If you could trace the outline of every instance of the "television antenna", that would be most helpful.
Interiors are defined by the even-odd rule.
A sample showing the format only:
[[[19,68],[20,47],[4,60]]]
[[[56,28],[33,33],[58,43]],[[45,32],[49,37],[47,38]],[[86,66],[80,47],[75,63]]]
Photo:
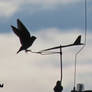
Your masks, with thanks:
[[[75,54],[75,63],[74,67],[75,65],[74,74],[74,89],[75,91],[76,79],[77,65],[77,58],[80,53],[84,48],[86,45],[87,31],[87,0],[85,0],[85,31],[84,29],[85,33],[85,38],[84,43],[85,44],[81,43],[81,35],[79,35],[73,44],[66,45],[62,45],[55,47],[50,48],[42,50],[38,52],[34,52],[30,51],[33,53],[42,54],[40,55],[45,55],[58,54],[60,55],[60,75],[61,73],[60,77],[61,82],[62,84],[62,77],[63,79],[62,72],[62,49],[68,47],[74,46],[83,45],[81,49]],[[54,49],[58,49],[61,51],[57,52],[55,52],[51,50],[56,50]]]
[[[84,27],[85,37],[84,44],[80,49],[75,55],[75,64],[74,77],[74,88],[73,89],[75,90],[76,81],[76,77],[77,67],[77,60],[78,56],[83,49],[85,48],[87,41],[87,0],[85,0],[84,4],[85,3],[84,9],[85,9],[84,13],[85,17],[84,15],[84,21],[85,19],[84,23],[85,29]]]
[[[62,72],[62,49],[67,47],[76,46],[83,45],[85,44],[81,43],[81,35],[79,35],[76,40],[75,40],[73,44],[63,45],[58,46],[46,49],[42,50],[38,52],[34,52],[30,51],[33,53],[42,54],[40,55],[45,55],[58,54],[60,55],[60,80],[62,85],[62,77],[63,79]],[[57,52],[55,52],[51,50],[55,50],[58,49],[61,51]]]

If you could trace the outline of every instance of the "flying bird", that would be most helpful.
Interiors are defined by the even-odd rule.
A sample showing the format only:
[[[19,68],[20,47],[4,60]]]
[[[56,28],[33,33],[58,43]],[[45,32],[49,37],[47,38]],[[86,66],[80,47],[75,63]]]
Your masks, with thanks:
[[[13,31],[19,38],[21,45],[20,49],[16,52],[18,53],[23,50],[25,50],[25,52],[31,51],[27,49],[31,46],[32,46],[33,42],[37,39],[36,38],[35,36],[31,36],[27,29],[22,22],[18,19],[17,20],[17,28],[12,25],[11,26],[11,27]]]

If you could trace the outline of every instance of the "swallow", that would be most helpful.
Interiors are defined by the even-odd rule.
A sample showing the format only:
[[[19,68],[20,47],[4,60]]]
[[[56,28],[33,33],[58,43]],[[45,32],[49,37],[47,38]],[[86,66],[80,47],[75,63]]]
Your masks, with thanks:
[[[18,19],[17,20],[17,28],[12,25],[11,26],[11,27],[13,31],[19,38],[21,45],[20,49],[17,51],[17,55],[20,51],[25,50],[25,52],[31,51],[27,49],[31,46],[32,46],[33,42],[37,39],[36,38],[35,36],[31,36],[24,24]]]

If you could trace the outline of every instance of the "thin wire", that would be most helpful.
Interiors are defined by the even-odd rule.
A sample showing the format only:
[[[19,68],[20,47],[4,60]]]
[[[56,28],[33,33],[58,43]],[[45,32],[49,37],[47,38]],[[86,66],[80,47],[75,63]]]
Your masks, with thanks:
[[[87,43],[87,1],[85,0],[85,31],[84,29],[85,33],[85,37],[84,44],[80,50],[75,54],[75,65],[74,78],[74,87],[75,89],[76,82],[76,78],[77,66],[77,58],[80,52],[83,50]]]
[[[60,54],[60,52],[48,51],[46,51],[42,52],[44,51],[40,52],[42,51],[36,52],[31,51],[29,52],[34,53],[44,55],[49,55],[56,54]]]

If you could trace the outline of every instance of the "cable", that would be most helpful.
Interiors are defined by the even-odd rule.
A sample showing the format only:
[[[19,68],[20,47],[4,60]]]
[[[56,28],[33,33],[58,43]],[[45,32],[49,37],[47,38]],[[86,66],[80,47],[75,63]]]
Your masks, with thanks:
[[[30,50],[31,53],[34,53],[44,55],[49,55],[56,54],[60,54],[60,52],[48,51],[44,51],[34,52]]]
[[[85,23],[85,30],[84,28],[85,33],[85,37],[84,44],[80,50],[75,54],[75,65],[74,78],[74,87],[75,89],[76,82],[76,78],[77,66],[77,58],[79,53],[83,50],[87,43],[86,38],[87,40],[87,1],[85,0],[85,20],[84,18],[85,22],[84,25]]]

